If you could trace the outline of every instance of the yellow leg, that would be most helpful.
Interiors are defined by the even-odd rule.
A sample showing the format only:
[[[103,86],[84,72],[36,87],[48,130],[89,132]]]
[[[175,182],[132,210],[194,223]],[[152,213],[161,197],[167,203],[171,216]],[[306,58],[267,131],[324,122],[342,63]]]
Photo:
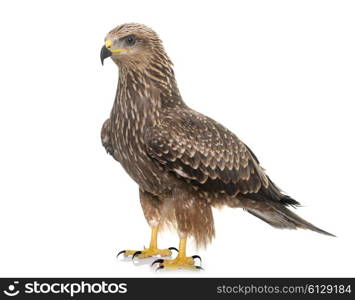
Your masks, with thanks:
[[[195,258],[199,258],[201,261],[200,257],[196,255],[189,257],[186,256],[186,247],[187,239],[185,238],[181,238],[179,244],[179,251],[177,257],[174,259],[161,259],[154,261],[152,265],[156,264],[154,263],[159,263],[159,265],[158,269],[164,269],[162,268],[171,269],[192,269],[194,270],[199,269],[203,269],[199,266],[195,266]]]
[[[159,249],[157,245],[158,227],[157,225],[156,227],[152,227],[151,237],[150,244],[149,248],[148,248],[141,250],[124,250],[119,252],[117,256],[118,256],[123,253],[125,257],[133,255],[132,256],[132,258],[138,257],[139,258],[144,258],[158,255],[162,257],[172,256],[172,252],[171,250],[176,248],[171,247],[168,249]]]

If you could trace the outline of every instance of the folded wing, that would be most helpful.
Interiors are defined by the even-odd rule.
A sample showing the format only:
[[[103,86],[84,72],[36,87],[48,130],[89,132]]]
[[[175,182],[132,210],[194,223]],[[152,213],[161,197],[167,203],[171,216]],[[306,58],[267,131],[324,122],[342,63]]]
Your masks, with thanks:
[[[225,193],[232,196],[240,193],[244,194],[249,193],[257,193],[262,187],[267,188],[269,184],[269,180],[260,166],[256,157],[242,141],[234,134],[217,122],[199,113],[189,110],[172,110],[163,117],[161,122],[157,125],[148,129],[145,136],[145,140],[148,154],[169,170],[179,176],[187,179],[194,184],[207,191]]]

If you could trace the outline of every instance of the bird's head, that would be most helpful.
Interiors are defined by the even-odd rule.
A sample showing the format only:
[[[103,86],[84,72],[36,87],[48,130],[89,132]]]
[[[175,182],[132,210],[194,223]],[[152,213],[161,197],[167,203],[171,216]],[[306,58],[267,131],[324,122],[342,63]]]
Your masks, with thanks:
[[[153,57],[160,53],[165,55],[162,43],[157,34],[151,29],[145,25],[134,23],[127,23],[119,26],[110,31],[105,38],[105,43],[101,50],[100,56],[102,64],[106,58],[111,57],[114,62],[119,66],[126,64],[143,65],[150,62]]]

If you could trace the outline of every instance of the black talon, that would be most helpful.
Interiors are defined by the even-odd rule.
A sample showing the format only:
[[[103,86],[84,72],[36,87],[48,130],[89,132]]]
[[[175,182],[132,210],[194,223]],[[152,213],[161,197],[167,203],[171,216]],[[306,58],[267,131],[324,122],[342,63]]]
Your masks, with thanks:
[[[164,269],[164,266],[160,266],[154,271],[157,271],[161,269]]]
[[[202,260],[200,256],[198,255],[193,255],[192,258],[194,259],[198,258],[200,261],[201,264],[202,262]]]
[[[136,256],[142,253],[142,251],[137,251],[133,254],[132,259],[132,261],[135,257]]]
[[[117,255],[116,257],[117,259],[119,255],[126,252],[126,250],[124,250],[120,251]]]
[[[200,266],[195,266],[196,269],[201,270],[205,270]]]
[[[151,265],[152,266],[157,263],[161,263],[165,260],[161,259],[158,259],[154,261]]]
[[[170,250],[174,250],[178,252],[180,251],[176,248],[174,247],[170,247],[168,249]]]

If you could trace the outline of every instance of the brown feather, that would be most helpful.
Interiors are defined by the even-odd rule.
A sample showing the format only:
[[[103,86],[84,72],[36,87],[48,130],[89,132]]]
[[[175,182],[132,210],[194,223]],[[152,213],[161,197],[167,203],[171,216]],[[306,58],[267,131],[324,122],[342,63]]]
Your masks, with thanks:
[[[110,57],[119,66],[119,78],[117,91],[110,117],[103,125],[101,133],[102,145],[123,167],[139,187],[142,206],[146,218],[150,224],[166,224],[175,226],[181,236],[192,236],[198,245],[203,245],[210,241],[214,234],[214,228],[211,206],[245,207],[252,214],[277,227],[293,228],[298,227],[321,231],[283,208],[288,205],[295,205],[299,203],[285,195],[269,180],[254,153],[234,134],[217,122],[189,108],[182,99],[178,89],[172,65],[157,34],[151,29],[141,24],[132,23],[119,26],[110,31],[106,38],[121,42],[127,35],[135,35],[137,43],[126,54]]]

